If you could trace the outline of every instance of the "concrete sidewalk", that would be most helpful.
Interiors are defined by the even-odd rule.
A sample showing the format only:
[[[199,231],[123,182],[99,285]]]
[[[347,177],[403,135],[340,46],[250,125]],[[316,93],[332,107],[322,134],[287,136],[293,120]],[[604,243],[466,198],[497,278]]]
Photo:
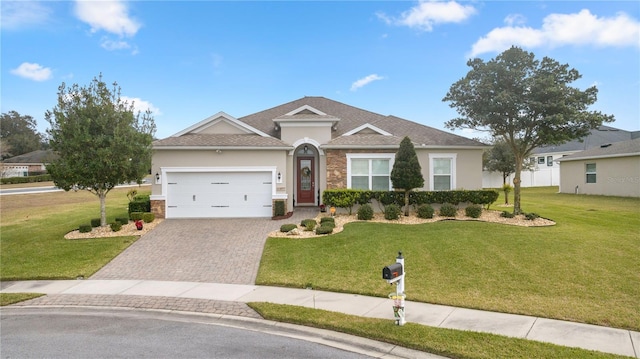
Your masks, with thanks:
[[[80,296],[92,295],[113,296],[141,301],[161,297],[167,297],[175,299],[202,300],[233,303],[268,302],[301,306],[338,312],[359,316],[393,320],[392,303],[390,299],[303,289],[298,289],[249,285],[133,280],[85,280],[83,281],[26,281],[2,283],[1,293],[31,292],[68,297],[73,295]],[[435,327],[484,332],[557,344],[640,358],[640,332],[534,317],[475,310],[407,301],[405,307],[407,322],[421,324]],[[108,306],[110,302],[102,297],[99,305],[88,300],[83,304]],[[75,301],[73,305],[83,305],[82,301]],[[137,306],[130,301],[128,305]]]

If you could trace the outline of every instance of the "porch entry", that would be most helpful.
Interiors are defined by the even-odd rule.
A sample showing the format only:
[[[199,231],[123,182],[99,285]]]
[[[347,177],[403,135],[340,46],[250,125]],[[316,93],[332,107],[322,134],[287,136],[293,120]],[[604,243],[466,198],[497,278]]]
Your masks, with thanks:
[[[315,205],[315,174],[314,157],[297,157],[297,187],[296,205]]]

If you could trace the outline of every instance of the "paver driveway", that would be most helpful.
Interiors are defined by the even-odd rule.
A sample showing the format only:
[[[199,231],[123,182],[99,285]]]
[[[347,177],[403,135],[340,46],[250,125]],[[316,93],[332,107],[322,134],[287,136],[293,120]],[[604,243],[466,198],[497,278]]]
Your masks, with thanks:
[[[264,218],[250,219],[166,219],[153,230],[146,234],[95,274],[90,279],[122,279],[204,282],[236,284],[254,284],[267,234],[285,223],[297,223],[305,218],[314,217],[317,213],[316,209],[296,209],[294,216],[288,219],[276,221]]]

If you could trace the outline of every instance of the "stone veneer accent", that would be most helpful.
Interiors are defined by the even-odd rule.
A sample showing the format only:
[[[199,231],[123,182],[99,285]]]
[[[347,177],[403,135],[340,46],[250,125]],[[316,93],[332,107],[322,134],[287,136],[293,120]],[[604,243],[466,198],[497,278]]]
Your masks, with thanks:
[[[165,201],[163,200],[151,200],[150,203],[151,208],[151,212],[155,215],[155,218],[160,218],[164,219],[165,217]]]
[[[327,173],[326,175],[327,181],[326,189],[334,189],[347,188],[347,159],[346,157],[347,153],[394,153],[397,152],[391,149],[386,150],[380,149],[366,149],[358,150],[350,149],[338,150],[329,149],[325,150]]]

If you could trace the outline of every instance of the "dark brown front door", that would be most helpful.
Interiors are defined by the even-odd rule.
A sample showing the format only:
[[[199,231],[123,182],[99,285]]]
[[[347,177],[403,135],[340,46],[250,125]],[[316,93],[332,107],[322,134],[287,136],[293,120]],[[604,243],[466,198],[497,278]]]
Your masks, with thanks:
[[[314,158],[310,157],[298,157],[297,164],[298,171],[297,178],[297,204],[315,204],[314,196],[315,188]]]

